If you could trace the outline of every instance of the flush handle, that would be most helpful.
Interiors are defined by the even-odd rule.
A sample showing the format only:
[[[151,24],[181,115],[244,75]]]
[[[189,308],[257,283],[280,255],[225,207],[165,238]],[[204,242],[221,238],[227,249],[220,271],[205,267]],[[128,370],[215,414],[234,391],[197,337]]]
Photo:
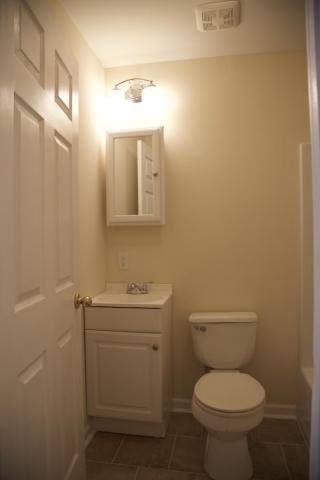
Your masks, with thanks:
[[[159,345],[158,344],[154,344],[153,343],[152,348],[154,351],[158,351],[159,349]]]

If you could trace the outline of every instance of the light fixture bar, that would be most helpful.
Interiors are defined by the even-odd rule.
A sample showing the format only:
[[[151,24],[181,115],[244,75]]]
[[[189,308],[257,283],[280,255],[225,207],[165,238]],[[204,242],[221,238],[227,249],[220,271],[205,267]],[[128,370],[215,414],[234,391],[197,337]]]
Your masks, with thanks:
[[[117,83],[118,84],[115,84],[114,88],[116,88],[123,84],[127,82],[140,81],[140,82],[142,81],[146,82],[150,84],[153,84],[153,80],[151,80],[139,77],[132,77],[134,78],[130,78]]]
[[[147,79],[140,77],[133,77],[119,82],[114,86],[113,90],[120,90],[119,86],[129,83],[130,84],[129,88],[125,92],[125,98],[135,103],[138,103],[142,101],[142,93],[143,89],[156,86],[152,80]]]

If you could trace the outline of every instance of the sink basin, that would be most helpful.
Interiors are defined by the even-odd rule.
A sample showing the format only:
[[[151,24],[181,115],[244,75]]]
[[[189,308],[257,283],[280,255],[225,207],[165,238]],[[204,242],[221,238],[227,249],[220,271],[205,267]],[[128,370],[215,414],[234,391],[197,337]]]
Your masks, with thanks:
[[[133,295],[120,293],[118,294],[111,293],[109,294],[105,292],[100,294],[93,298],[93,306],[143,306],[161,306],[165,303],[164,300],[165,300],[163,296],[154,294],[137,294]]]
[[[145,294],[129,294],[125,293],[126,284],[107,284],[107,290],[99,294],[93,298],[92,306],[134,307],[149,308],[162,308],[172,295],[172,289],[171,285],[163,284],[149,284],[149,293]]]

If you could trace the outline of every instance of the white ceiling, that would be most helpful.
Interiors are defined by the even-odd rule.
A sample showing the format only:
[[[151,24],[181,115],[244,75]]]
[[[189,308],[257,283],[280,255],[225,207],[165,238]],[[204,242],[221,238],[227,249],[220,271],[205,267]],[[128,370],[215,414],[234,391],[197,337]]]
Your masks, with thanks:
[[[216,56],[296,49],[305,47],[304,17],[304,0],[241,0],[242,18],[241,24],[236,28],[223,31],[201,33],[196,30],[194,7],[204,0],[60,0],[88,43],[105,67]]]

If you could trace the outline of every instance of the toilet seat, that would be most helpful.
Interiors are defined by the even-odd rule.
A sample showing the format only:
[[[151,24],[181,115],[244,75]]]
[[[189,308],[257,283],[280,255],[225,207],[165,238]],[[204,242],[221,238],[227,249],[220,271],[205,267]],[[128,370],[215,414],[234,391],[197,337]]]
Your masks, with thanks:
[[[194,394],[198,402],[203,405],[206,409],[210,409],[215,411],[229,413],[243,413],[257,408],[264,403],[265,397],[265,391],[261,384],[251,376],[240,372],[220,371],[216,371],[205,374],[201,377],[196,384],[194,390]]]

